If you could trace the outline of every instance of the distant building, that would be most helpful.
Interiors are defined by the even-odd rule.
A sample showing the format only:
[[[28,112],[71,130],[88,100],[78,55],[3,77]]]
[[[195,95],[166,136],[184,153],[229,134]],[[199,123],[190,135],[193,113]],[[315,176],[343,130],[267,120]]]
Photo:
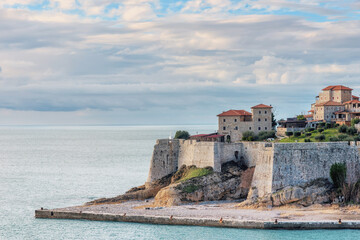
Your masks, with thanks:
[[[242,140],[243,133],[247,131],[251,131],[257,134],[262,131],[268,131],[272,130],[272,106],[264,105],[265,104],[260,104],[251,108],[251,113],[244,110],[229,110],[218,115],[218,127],[219,125],[218,134],[220,135],[224,135],[227,142],[236,142]]]
[[[292,132],[301,131],[305,129],[307,125],[307,121],[305,120],[299,120],[296,118],[287,118],[287,120],[282,120],[278,121],[279,126],[277,128],[277,135],[282,136],[286,136],[286,132]]]
[[[351,120],[354,118],[360,118],[360,104],[359,97],[352,95],[352,89],[341,85],[336,85],[334,86],[329,86],[323,89],[321,93],[316,98],[316,102],[312,105],[311,112],[313,112],[313,121],[336,122],[336,123],[350,125]]]

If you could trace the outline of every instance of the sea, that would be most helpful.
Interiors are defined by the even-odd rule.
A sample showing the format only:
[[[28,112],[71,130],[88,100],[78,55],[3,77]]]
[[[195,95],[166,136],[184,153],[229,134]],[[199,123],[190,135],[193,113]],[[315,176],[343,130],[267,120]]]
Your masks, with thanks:
[[[317,239],[335,240],[344,239],[360,239],[360,231],[354,230],[309,230],[303,231],[275,230],[233,229],[188,226],[175,226],[129,223],[74,220],[34,219],[34,209],[47,208],[54,208],[78,205],[99,198],[116,196],[135,186],[142,185],[146,180],[149,168],[152,152],[156,139],[168,137],[175,134],[176,130],[188,130],[191,134],[210,133],[216,131],[216,126],[193,125],[177,126],[32,126],[0,127],[0,239],[142,239],[241,239],[248,240]]]

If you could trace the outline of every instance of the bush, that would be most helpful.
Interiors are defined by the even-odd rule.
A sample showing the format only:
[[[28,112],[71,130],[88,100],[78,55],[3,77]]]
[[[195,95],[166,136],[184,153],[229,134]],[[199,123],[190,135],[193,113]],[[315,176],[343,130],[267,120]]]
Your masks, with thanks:
[[[306,135],[304,136],[308,137],[312,136],[312,133],[309,132],[304,134]]]
[[[305,142],[311,142],[311,139],[308,139],[308,138],[303,141]]]
[[[344,140],[349,136],[345,134],[342,134],[338,135],[339,140],[342,141]]]
[[[287,132],[285,133],[287,137],[288,135],[289,137],[293,135],[293,132]]]
[[[332,128],[332,124],[330,123],[326,123],[325,128],[325,129],[329,129]]]
[[[360,136],[356,136],[355,138],[354,136],[354,141],[360,141]]]
[[[258,136],[258,140],[263,141],[261,140],[265,140],[269,138],[274,138],[276,137],[275,132],[276,131],[263,131],[259,133]]]
[[[323,128],[319,128],[318,131],[320,133],[321,133],[325,130]]]
[[[180,130],[179,129],[176,133],[174,138],[177,139],[188,139],[190,136],[189,132]]]
[[[325,139],[325,135],[322,134],[322,135],[315,136],[315,140],[320,141],[326,140]]]
[[[350,135],[356,135],[358,131],[357,130],[355,127],[351,127],[347,129],[347,133]]]
[[[298,115],[297,118],[297,120],[302,121],[300,120],[304,120],[305,122],[306,118],[305,119],[304,115]]]
[[[347,169],[345,163],[336,163],[332,165],[330,171],[330,176],[333,182],[335,187],[338,188],[342,187],[344,185],[346,178]]]
[[[336,142],[340,140],[336,137],[330,137],[329,140],[331,142]]]
[[[297,137],[301,136],[301,132],[297,131],[295,133],[294,131],[294,136]]]
[[[360,119],[358,118],[354,118],[356,119],[352,119],[351,122],[351,126],[355,126],[356,124],[360,123]]]
[[[340,126],[341,125],[337,123],[333,126],[336,128]]]
[[[306,128],[305,131],[307,132],[311,132],[315,130],[315,128]]]
[[[345,125],[341,125],[338,130],[340,134],[341,133],[347,133],[348,127]]]
[[[247,131],[243,133],[243,135],[242,140],[245,141],[255,141],[255,136],[254,132],[250,131]]]

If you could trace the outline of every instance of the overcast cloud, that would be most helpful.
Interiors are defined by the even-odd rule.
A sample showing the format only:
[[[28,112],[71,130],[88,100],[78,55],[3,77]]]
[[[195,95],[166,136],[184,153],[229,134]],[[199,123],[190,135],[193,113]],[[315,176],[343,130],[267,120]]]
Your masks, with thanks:
[[[358,1],[344,1],[276,0],[246,0],[242,1],[220,0],[199,0],[177,1],[151,0],[124,1],[100,0],[0,0],[0,124],[189,124],[193,123],[216,124],[216,115],[227,109],[246,109],[259,103],[270,104],[275,107],[278,118],[292,116],[308,110],[317,93],[327,85],[342,84],[354,88],[354,93],[360,95],[360,7]]]

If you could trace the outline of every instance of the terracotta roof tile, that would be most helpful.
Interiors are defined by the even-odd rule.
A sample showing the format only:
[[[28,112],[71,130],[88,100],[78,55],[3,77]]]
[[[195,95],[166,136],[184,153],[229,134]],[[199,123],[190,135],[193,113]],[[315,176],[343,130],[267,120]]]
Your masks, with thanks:
[[[352,100],[344,103],[345,104],[349,104],[360,103],[360,101],[358,100]]]
[[[321,90],[323,90],[324,91],[331,90],[335,91],[333,90],[353,90],[353,89],[346,87],[342,85],[336,85],[332,86],[329,86]]]
[[[305,118],[309,118],[313,117],[313,114],[307,114],[309,115],[304,115]]]
[[[244,110],[229,110],[227,111],[222,113],[216,116],[252,116],[252,114],[251,113]]]
[[[359,100],[359,97],[352,95],[353,100]]]
[[[314,105],[318,107],[319,106],[343,106],[344,104],[337,102],[331,101],[327,101],[329,102],[325,102]]]
[[[272,106],[265,105],[263,104],[258,104],[260,105],[253,106],[252,109],[253,109],[256,108],[254,109],[261,108],[272,108]]]

